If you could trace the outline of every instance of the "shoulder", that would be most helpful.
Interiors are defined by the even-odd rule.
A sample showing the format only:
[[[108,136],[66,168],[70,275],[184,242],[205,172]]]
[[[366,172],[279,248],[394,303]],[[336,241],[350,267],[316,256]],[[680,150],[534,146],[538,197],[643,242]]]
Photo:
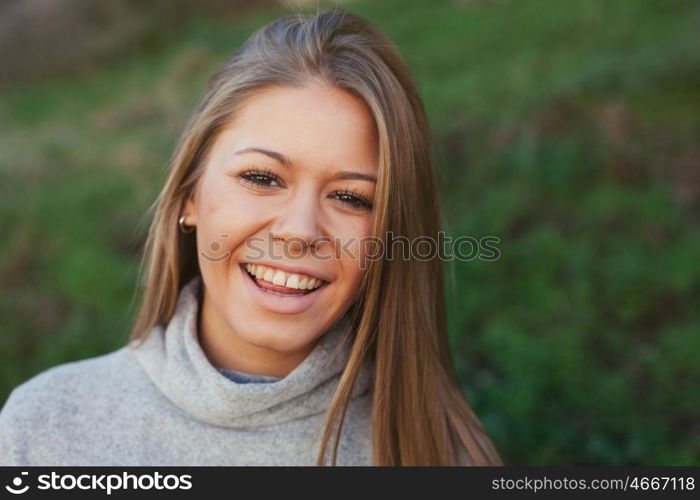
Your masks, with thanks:
[[[128,398],[144,375],[127,346],[113,352],[92,358],[61,364],[40,373],[15,388],[0,411],[0,465],[7,465],[21,460],[17,456],[28,440],[38,436],[49,437],[56,432],[101,414],[108,416],[113,409],[115,396]]]
[[[107,354],[87,359],[65,363],[43,371],[15,388],[8,399],[3,409],[2,414],[7,410],[26,406],[30,409],[39,409],[36,407],[45,407],[48,402],[60,402],[66,398],[80,397],[82,399],[94,396],[97,393],[103,392],[105,388],[124,384],[137,366],[127,348],[125,347]]]

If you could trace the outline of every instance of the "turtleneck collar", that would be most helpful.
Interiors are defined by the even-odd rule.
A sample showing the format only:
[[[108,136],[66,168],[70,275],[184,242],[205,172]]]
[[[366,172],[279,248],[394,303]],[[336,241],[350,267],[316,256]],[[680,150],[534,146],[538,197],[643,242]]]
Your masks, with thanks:
[[[197,335],[198,295],[202,277],[197,276],[180,290],[175,311],[167,326],[158,325],[150,333],[144,344],[137,348],[135,342],[129,345],[143,368],[157,388],[176,405],[198,420],[225,427],[241,427],[250,428],[271,425],[320,413],[326,409],[336,388],[349,354],[351,341],[350,322],[345,316],[326,332],[309,355],[285,377],[274,382],[252,384],[236,383],[218,371],[209,361],[200,346]],[[353,392],[354,398],[369,390],[371,383],[371,371],[369,364],[364,362]]]

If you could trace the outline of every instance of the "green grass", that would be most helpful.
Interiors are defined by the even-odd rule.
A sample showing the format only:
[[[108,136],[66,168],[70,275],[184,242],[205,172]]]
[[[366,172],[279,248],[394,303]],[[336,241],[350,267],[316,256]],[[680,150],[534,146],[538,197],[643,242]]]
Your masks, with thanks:
[[[697,2],[638,0],[427,2],[386,1],[351,3],[351,10],[370,19],[397,42],[414,72],[437,140],[446,229],[450,235],[499,236],[501,257],[495,261],[451,262],[448,268],[449,326],[457,367],[465,392],[509,464],[699,465],[700,305],[700,114],[700,39],[697,35],[700,7]],[[55,364],[105,353],[124,344],[131,318],[139,250],[148,221],[144,215],[159,191],[173,146],[208,77],[253,30],[282,12],[263,11],[237,20],[194,18],[186,31],[146,52],[111,62],[97,71],[6,89],[0,97],[0,218],[4,234],[0,244],[0,402],[16,384]]]

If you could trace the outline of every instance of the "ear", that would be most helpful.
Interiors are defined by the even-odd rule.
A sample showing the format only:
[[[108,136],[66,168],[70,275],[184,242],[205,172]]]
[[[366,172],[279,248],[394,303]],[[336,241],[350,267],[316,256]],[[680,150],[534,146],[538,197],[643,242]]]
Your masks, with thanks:
[[[197,224],[197,209],[193,193],[187,199],[184,206],[183,210],[181,214],[186,216],[185,223],[187,225],[193,226]]]

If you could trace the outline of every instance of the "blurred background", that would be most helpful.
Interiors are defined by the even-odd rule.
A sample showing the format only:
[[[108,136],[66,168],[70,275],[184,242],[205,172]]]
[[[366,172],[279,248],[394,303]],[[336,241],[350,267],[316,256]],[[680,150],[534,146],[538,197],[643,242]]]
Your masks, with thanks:
[[[355,0],[341,4],[373,22],[397,43],[414,73],[435,134],[442,188],[445,231],[452,236],[499,236],[500,260],[453,262],[448,269],[449,327],[455,360],[464,391],[508,465],[700,465],[700,36],[700,2],[688,0],[432,0]],[[149,222],[147,211],[161,188],[176,140],[211,74],[258,28],[292,9],[272,1],[0,0],[0,405],[16,385],[56,364],[106,353],[125,345],[133,313],[139,256]]]

